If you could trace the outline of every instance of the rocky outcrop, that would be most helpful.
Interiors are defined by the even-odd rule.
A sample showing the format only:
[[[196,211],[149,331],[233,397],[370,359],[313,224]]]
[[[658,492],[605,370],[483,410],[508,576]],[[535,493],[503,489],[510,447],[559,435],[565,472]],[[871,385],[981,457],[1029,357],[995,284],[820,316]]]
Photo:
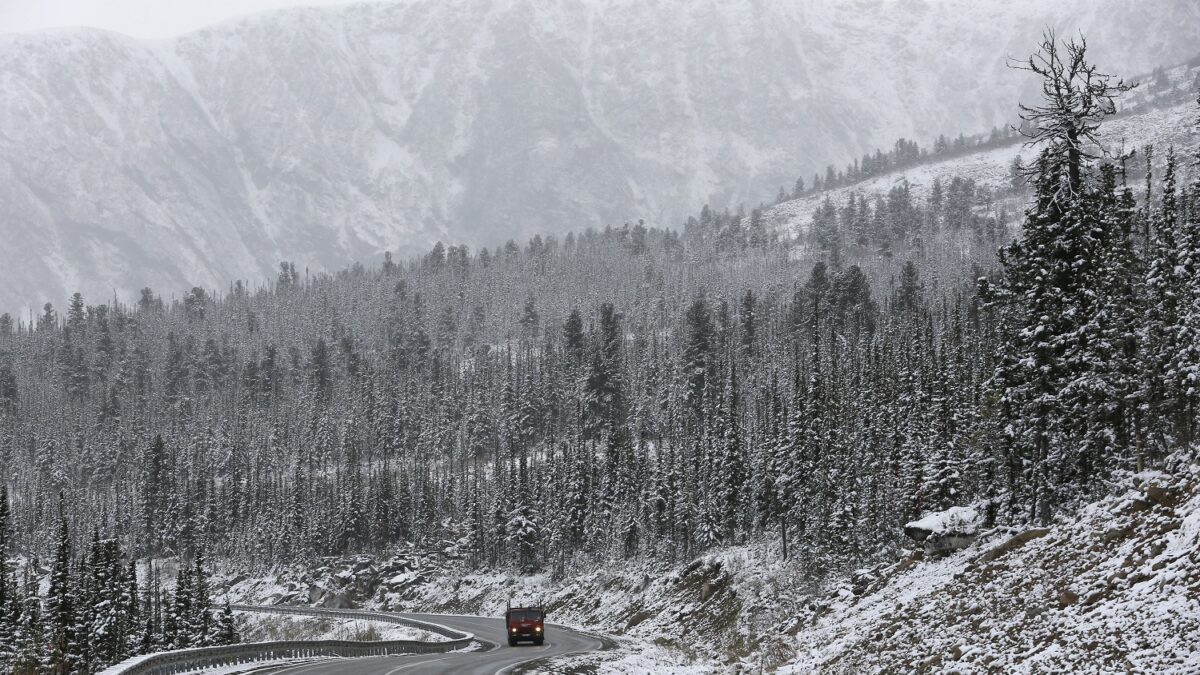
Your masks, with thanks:
[[[270,587],[241,588],[237,596],[268,604],[302,605],[339,609],[386,605],[426,583],[436,575],[437,565],[417,556],[397,556],[382,560],[367,556],[323,558],[319,565],[309,568],[299,567],[281,572]],[[237,578],[229,581],[227,586],[236,587],[244,583],[245,579]]]
[[[953,507],[944,511],[932,513],[918,520],[907,523],[904,528],[905,534],[923,546],[926,555],[935,555],[960,550],[969,546],[974,542],[982,521],[981,515],[972,507]]]

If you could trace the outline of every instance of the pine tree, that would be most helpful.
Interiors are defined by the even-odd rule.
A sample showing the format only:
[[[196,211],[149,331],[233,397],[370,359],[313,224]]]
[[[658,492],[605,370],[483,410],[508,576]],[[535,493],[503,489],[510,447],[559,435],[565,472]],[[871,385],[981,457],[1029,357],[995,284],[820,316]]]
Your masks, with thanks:
[[[147,566],[147,578],[140,604],[142,616],[135,638],[136,645],[131,651],[138,654],[146,654],[157,650],[160,645],[167,644],[164,638],[166,630],[164,625],[162,611],[162,599],[157,568],[151,560]]]
[[[736,367],[731,365],[726,393],[720,419],[720,436],[717,440],[721,447],[720,469],[712,475],[720,477],[720,482],[714,488],[720,492],[722,528],[727,541],[734,541],[739,531],[745,507],[744,491],[748,478],[748,460],[744,445],[740,416],[740,407]]]
[[[228,600],[224,605],[218,620],[218,627],[216,639],[213,644],[218,645],[232,645],[241,642],[241,638],[233,612]]]
[[[1034,125],[1031,142],[1043,145],[1034,179],[1035,201],[1028,211],[1021,239],[1002,250],[1006,296],[1010,301],[1011,343],[1004,346],[997,379],[1002,391],[1002,409],[1009,414],[1011,439],[1030,467],[1030,519],[1046,522],[1064,495],[1059,488],[1078,479],[1094,463],[1096,437],[1080,432],[1079,421],[1089,419],[1094,398],[1108,386],[1106,365],[1096,363],[1090,349],[1102,336],[1103,310],[1093,290],[1104,281],[1109,243],[1104,223],[1097,213],[1101,200],[1084,182],[1091,156],[1082,144],[1096,141],[1100,121],[1115,110],[1113,98],[1132,87],[1097,72],[1086,60],[1086,42],[1066,41],[1061,49],[1053,33],[1048,32],[1039,51],[1020,67],[1042,77],[1043,104],[1038,107],[1022,106],[1022,118]]]
[[[208,576],[204,563],[205,559],[202,548],[195,553],[189,587],[190,594],[189,601],[190,609],[187,620],[187,629],[190,635],[190,641],[193,646],[208,646],[212,643],[215,633],[212,615]]]
[[[814,214],[810,230],[813,243],[817,249],[827,255],[831,265],[835,267],[840,265],[842,254],[842,231],[838,225],[837,209],[828,195]]]
[[[536,515],[531,507],[522,505],[508,513],[505,528],[507,540],[515,546],[518,552],[518,562],[522,569],[531,572],[539,568],[536,554],[541,534],[541,529]]]
[[[693,413],[700,413],[704,404],[705,392],[715,366],[712,357],[712,353],[715,331],[705,298],[701,296],[693,300],[686,313],[686,337],[682,352],[685,383],[685,397],[689,404]]]
[[[629,441],[626,426],[628,412],[624,389],[620,380],[622,337],[619,317],[610,303],[604,303],[601,307],[599,344],[594,354],[584,389],[586,408],[585,432],[587,438],[598,438],[603,433],[608,439],[610,446],[618,452],[627,447]]]
[[[741,332],[741,348],[746,355],[754,356],[756,352],[758,329],[758,323],[756,314],[758,302],[752,290],[748,290],[743,294],[739,314],[739,320]]]
[[[1181,322],[1181,302],[1187,295],[1186,281],[1182,276],[1179,213],[1175,178],[1176,159],[1173,152],[1168,152],[1160,206],[1150,218],[1153,235],[1150,261],[1146,274],[1148,310],[1144,316],[1141,339],[1144,345],[1144,361],[1141,365],[1143,384],[1140,398],[1149,411],[1146,433],[1152,438],[1160,438],[1171,430],[1156,421],[1170,422],[1185,406],[1174,366],[1183,347],[1179,342]],[[1151,457],[1162,455],[1160,443],[1152,443],[1144,451]]]
[[[719,544],[721,540],[720,523],[718,511],[710,492],[706,490],[701,496],[695,507],[696,513],[694,520],[696,524],[695,539],[695,544],[700,551],[705,551]]]
[[[166,467],[166,448],[162,435],[156,435],[152,443],[144,454],[142,464],[141,493],[142,497],[141,512],[142,541],[145,542],[147,553],[152,555],[158,552],[163,536],[160,525],[166,505],[164,497],[164,484],[167,480]]]
[[[126,570],[124,579],[120,587],[118,598],[121,621],[119,629],[119,635],[120,643],[116,657],[118,661],[130,655],[139,653],[141,636],[140,631],[142,626],[140,600],[137,578],[137,566],[136,561],[131,560]],[[115,561],[114,565],[120,564]]]
[[[1193,180],[1182,196],[1183,212],[1179,220],[1179,232],[1177,236],[1177,255],[1179,286],[1181,295],[1179,302],[1179,315],[1175,331],[1175,343],[1179,346],[1168,368],[1180,393],[1178,433],[1182,444],[1187,445],[1197,440],[1197,420],[1200,415],[1200,148],[1192,165]],[[1198,91],[1196,129],[1200,131],[1200,91]]]
[[[6,663],[14,656],[12,652],[19,616],[14,570],[10,568],[9,558],[11,551],[10,540],[11,536],[10,513],[7,486],[0,484],[0,664]]]
[[[193,615],[193,609],[191,585],[191,568],[182,564],[176,574],[175,589],[167,606],[164,610],[163,625],[163,644],[170,649],[181,649],[195,646],[191,622]]]
[[[1134,246],[1135,207],[1132,191],[1117,187],[1116,168],[1111,163],[1100,167],[1098,184],[1092,200],[1097,232],[1103,252],[1095,281],[1095,309],[1088,331],[1095,338],[1090,338],[1086,348],[1094,382],[1085,400],[1087,414],[1077,432],[1086,439],[1080,458],[1080,481],[1092,485],[1095,478],[1106,474],[1127,458],[1137,420],[1136,407],[1138,385],[1137,340],[1137,325],[1139,321],[1140,265]]]
[[[65,513],[60,513],[59,524],[55,545],[55,554],[51,569],[50,583],[46,599],[46,614],[50,653],[48,665],[53,673],[71,673],[80,666],[79,633],[79,618],[75,602],[77,591],[72,573],[72,547]]]
[[[564,343],[568,353],[577,361],[582,358],[584,347],[584,337],[582,319],[578,310],[572,309],[565,324],[564,322],[563,333]]]
[[[919,274],[916,266],[911,260],[906,262],[902,269],[900,283],[896,296],[896,305],[903,311],[912,311],[918,308],[921,302],[922,287],[919,280]]]
[[[52,672],[52,661],[46,640],[42,611],[42,604],[37,593],[37,583],[34,579],[31,568],[26,566],[24,586],[20,599],[19,612],[12,649],[11,668],[14,675],[34,675],[46,672]]]

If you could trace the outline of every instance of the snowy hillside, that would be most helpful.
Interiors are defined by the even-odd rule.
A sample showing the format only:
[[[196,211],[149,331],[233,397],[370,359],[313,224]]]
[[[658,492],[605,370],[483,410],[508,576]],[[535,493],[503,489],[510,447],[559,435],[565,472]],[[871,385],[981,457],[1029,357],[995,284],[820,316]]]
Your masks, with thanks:
[[[772,206],[763,213],[767,221],[780,232],[793,235],[803,233],[811,224],[814,214],[827,197],[840,207],[852,193],[870,195],[885,194],[893,187],[907,183],[915,196],[926,197],[936,181],[940,180],[944,186],[955,178],[971,179],[979,187],[1002,192],[1011,187],[1010,167],[1015,157],[1020,157],[1024,165],[1032,164],[1036,152],[1018,139],[1009,144],[939,161],[929,161],[912,167],[890,171],[850,185],[810,194]],[[1160,171],[1167,148],[1173,146],[1181,156],[1191,156],[1200,144],[1200,137],[1191,123],[1195,116],[1195,103],[1188,103],[1119,118],[1106,123],[1103,133],[1106,142],[1111,142],[1113,151],[1140,149],[1148,143],[1158,149],[1155,164]],[[1137,158],[1130,162],[1133,169],[1140,171],[1143,159]],[[1010,210],[1010,216],[1019,215],[1020,208]]]
[[[706,201],[720,207],[767,200],[782,184],[906,136],[927,140],[941,133],[982,131],[1011,119],[1015,101],[1029,83],[1004,67],[1004,55],[1023,55],[1045,24],[1086,31],[1108,70],[1136,73],[1191,57],[1200,35],[1200,7],[1187,0],[1128,2],[968,2],[964,0],[716,1],[409,0],[329,9],[294,9],[237,20],[168,41],[149,43],[99,31],[75,30],[0,37],[0,311],[63,301],[78,289],[91,301],[130,297],[145,285],[176,296],[194,285],[222,289],[234,278],[262,281],[285,259],[313,269],[333,269],[392,250],[421,250],[439,238],[482,244],[635,219],[674,227]]]
[[[1123,478],[1116,493],[1047,528],[1022,530],[1000,527],[983,532],[973,546],[945,557],[924,559],[920,552],[818,586],[809,572],[779,561],[776,551],[735,546],[675,567],[617,566],[565,579],[497,573],[463,573],[440,552],[402,556],[378,563],[367,557],[330,561],[316,569],[287,570],[263,580],[238,576],[229,593],[238,601],[265,603],[366,606],[383,609],[500,615],[507,599],[547,603],[555,622],[598,630],[617,637],[617,649],[584,658],[602,673],[692,663],[676,672],[726,672],[734,663],[750,668],[780,666],[785,673],[905,671],[916,664],[931,672],[993,669],[1060,673],[1094,666],[1105,672],[1186,672],[1200,665],[1200,547],[1200,466],[1180,461],[1171,473],[1152,472]],[[561,663],[565,673],[582,664],[577,658]]]
[[[979,669],[1026,672],[1196,672],[1200,667],[1200,467],[1192,464],[1170,474],[1149,473],[1128,479],[1119,494],[1085,508],[1078,518],[1062,521],[1047,529],[996,531],[972,548],[941,560],[920,560],[919,556],[881,571],[858,589],[839,593],[793,626],[801,657],[783,673],[888,671],[919,666],[930,671],[972,672]]]

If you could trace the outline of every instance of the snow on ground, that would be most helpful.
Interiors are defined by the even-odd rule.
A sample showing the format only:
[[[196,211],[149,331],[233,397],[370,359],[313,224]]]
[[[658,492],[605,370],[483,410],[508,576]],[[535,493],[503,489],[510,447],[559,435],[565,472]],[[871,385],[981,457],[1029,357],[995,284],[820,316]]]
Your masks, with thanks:
[[[767,223],[782,232],[793,235],[805,232],[810,225],[814,214],[827,196],[839,207],[845,204],[850,193],[870,195],[887,193],[891,188],[907,182],[915,196],[925,197],[937,179],[946,184],[954,177],[971,179],[979,186],[995,190],[1007,188],[1011,183],[1009,171],[1014,157],[1020,156],[1023,164],[1028,165],[1034,160],[1036,149],[1027,148],[1018,140],[1011,144],[938,161],[932,161],[878,175],[854,184],[820,192],[780,203],[767,209],[764,215]],[[1200,140],[1195,131],[1196,105],[1193,100],[1185,103],[1118,118],[1108,122],[1101,128],[1102,140],[1112,152],[1127,152],[1152,143],[1156,149],[1156,164],[1161,164],[1167,147],[1173,145],[1181,157],[1191,156],[1200,144]],[[1134,158],[1135,165],[1144,160]]]
[[[575,675],[579,673],[593,673],[597,675],[627,675],[631,673],[652,673],[656,675],[692,675],[714,672],[717,668],[710,664],[681,664],[678,653],[657,645],[623,640],[607,650],[538,661],[536,665],[538,675]],[[530,671],[518,670],[517,674]]]
[[[1192,464],[1172,474],[1145,474],[1127,479],[1124,491],[1086,507],[1079,516],[1057,522],[1047,529],[1013,533],[992,531],[968,549],[940,559],[922,560],[918,554],[888,569],[864,594],[841,594],[800,620],[794,629],[797,659],[782,672],[887,672],[917,668],[939,672],[1001,671],[1006,672],[1125,672],[1200,673],[1200,466]]]
[[[981,531],[970,548],[935,558],[916,552],[822,585],[807,568],[779,560],[778,551],[760,543],[714,550],[694,560],[670,566],[608,561],[561,578],[548,572],[527,575],[505,570],[473,571],[435,551],[401,553],[382,560],[361,556],[323,560],[318,566],[283,569],[264,579],[236,579],[230,596],[247,603],[339,604],[393,611],[425,611],[500,616],[506,603],[546,605],[551,623],[595,631],[609,638],[608,650],[549,663],[546,672],[654,673],[751,672],[783,666],[782,672],[976,672],[1200,672],[1200,466],[1192,458],[1167,473],[1148,473],[1120,478],[1117,492],[1043,529],[995,528]]]
[[[446,639],[435,634],[408,626],[388,622],[328,617],[317,617],[246,612],[238,612],[243,639],[248,642],[287,640],[348,640],[365,641],[398,640],[440,641]]]
[[[780,561],[777,551],[756,545],[725,548],[680,565],[610,562],[562,579],[547,572],[525,575],[510,571],[469,571],[432,553],[421,555],[411,552],[378,561],[362,556],[326,560],[308,570],[302,566],[283,570],[265,579],[237,578],[230,588],[231,597],[242,603],[322,604],[371,608],[390,611],[429,611],[500,617],[510,599],[514,605],[535,604],[547,606],[550,623],[597,632],[610,638],[610,648],[583,659],[600,672],[705,672],[739,663],[754,667],[758,662],[779,663],[791,654],[779,638],[763,639],[779,621],[795,614],[816,589],[806,570]],[[572,668],[582,663],[571,658]]]

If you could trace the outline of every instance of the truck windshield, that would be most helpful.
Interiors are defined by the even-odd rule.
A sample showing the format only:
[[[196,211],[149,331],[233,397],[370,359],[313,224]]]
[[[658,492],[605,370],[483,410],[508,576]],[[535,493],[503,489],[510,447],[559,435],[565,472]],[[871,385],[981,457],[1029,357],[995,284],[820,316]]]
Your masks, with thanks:
[[[541,612],[533,610],[513,610],[510,615],[512,621],[533,621],[541,619]]]

